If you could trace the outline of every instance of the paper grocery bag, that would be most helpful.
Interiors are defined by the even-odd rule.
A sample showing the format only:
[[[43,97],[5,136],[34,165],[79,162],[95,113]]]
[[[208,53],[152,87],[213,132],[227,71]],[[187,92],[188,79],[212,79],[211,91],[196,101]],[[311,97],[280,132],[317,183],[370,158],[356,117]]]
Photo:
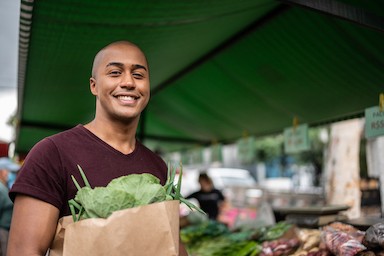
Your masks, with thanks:
[[[63,254],[63,248],[65,232],[66,228],[68,225],[73,223],[73,219],[72,216],[67,216],[59,219],[54,239],[52,244],[51,245],[49,250],[47,256],[62,256]]]
[[[150,255],[163,256],[177,256],[179,251],[179,201],[173,200],[133,208],[114,212],[111,216],[106,219],[98,218],[85,219],[75,223],[72,222],[72,217],[68,216],[60,219],[57,229],[55,238],[52,244],[49,256],[74,256],[78,255],[85,256],[111,255],[118,256],[146,256]]]

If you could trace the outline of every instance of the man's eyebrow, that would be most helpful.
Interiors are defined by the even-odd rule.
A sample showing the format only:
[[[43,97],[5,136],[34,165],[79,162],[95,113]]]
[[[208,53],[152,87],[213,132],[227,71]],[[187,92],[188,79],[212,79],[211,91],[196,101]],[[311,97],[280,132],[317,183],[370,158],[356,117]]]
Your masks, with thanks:
[[[124,64],[119,62],[111,62],[107,64],[106,67],[112,66],[123,67],[124,67]]]
[[[139,64],[135,64],[133,65],[132,65],[134,69],[145,69],[143,70],[147,71],[147,68],[144,66]]]
[[[107,64],[106,67],[112,66],[116,66],[121,68],[124,67],[124,64],[119,62],[111,62]],[[145,69],[143,70],[147,71],[147,68],[145,66],[138,64],[134,64],[132,65],[133,69]]]

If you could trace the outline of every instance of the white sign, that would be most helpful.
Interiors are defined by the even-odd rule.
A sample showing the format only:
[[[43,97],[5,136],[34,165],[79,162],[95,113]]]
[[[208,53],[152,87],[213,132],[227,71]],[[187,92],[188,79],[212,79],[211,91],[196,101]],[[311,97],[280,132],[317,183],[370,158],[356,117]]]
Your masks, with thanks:
[[[384,111],[380,111],[380,107],[370,107],[372,108],[367,108],[365,111],[365,137],[368,138],[378,137],[379,136],[384,135]]]
[[[303,124],[296,127],[292,127],[284,129],[284,145],[285,153],[297,153],[311,149],[310,148],[310,147],[308,135],[308,126],[307,124]]]

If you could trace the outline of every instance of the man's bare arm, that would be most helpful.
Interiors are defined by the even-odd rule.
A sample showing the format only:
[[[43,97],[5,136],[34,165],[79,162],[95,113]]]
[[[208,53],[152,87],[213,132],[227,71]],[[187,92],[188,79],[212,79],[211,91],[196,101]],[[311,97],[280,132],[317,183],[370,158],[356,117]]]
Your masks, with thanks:
[[[59,211],[55,206],[35,198],[23,195],[17,195],[15,200],[11,226],[8,245],[8,251],[7,256],[18,256],[22,255],[27,256],[44,256],[52,241],[56,230],[59,215]]]

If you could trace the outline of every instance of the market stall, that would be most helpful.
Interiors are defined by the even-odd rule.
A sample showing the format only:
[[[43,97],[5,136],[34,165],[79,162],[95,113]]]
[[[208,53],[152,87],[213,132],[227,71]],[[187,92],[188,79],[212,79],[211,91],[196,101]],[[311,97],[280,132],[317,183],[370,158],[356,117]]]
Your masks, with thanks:
[[[361,120],[353,119],[363,117],[365,108],[377,105],[377,97],[383,89],[383,43],[382,3],[350,1],[316,1],[320,5],[290,1],[265,0],[261,1],[196,1],[176,3],[172,1],[132,3],[128,1],[84,1],[58,2],[21,0],[19,49],[17,134],[15,143],[16,153],[25,156],[35,143],[45,137],[90,120],[94,114],[94,99],[88,87],[92,57],[97,49],[114,40],[129,39],[140,45],[147,54],[151,69],[151,101],[142,116],[137,137],[150,148],[169,152],[207,146],[217,149],[238,139],[245,133],[252,136],[280,133],[291,124],[295,116],[308,128],[353,118],[347,127],[351,130],[349,134],[338,131],[337,124],[331,133],[334,138],[328,152],[325,186],[303,190],[295,187],[274,189],[254,186],[245,192],[233,188],[237,196],[231,203],[233,207],[227,213],[236,213],[231,223],[201,221],[181,228],[182,238],[193,256],[206,255],[354,255],[358,253],[378,253],[382,245],[375,234],[381,230],[380,220],[357,222],[360,209],[358,158],[350,156],[359,154],[357,139],[362,131]],[[350,145],[348,136],[355,137]],[[52,95],[60,95],[59,101]]]

